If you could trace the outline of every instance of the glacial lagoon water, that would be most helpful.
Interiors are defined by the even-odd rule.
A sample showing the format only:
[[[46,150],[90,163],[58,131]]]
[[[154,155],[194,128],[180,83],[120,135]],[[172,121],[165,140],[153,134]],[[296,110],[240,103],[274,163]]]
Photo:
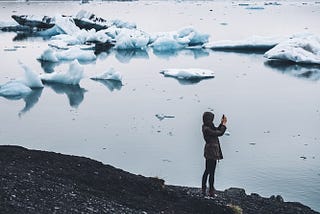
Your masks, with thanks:
[[[224,52],[200,49],[183,50],[169,53],[157,53],[149,49],[145,51],[110,51],[99,54],[97,60],[83,64],[86,77],[78,87],[53,84],[47,85],[42,89],[33,91],[27,98],[15,100],[0,97],[0,138],[1,144],[19,145],[31,148],[89,157],[134,173],[162,178],[169,184],[199,186],[205,162],[202,155],[204,143],[201,132],[201,116],[204,111],[213,111],[216,115],[215,124],[223,114],[227,115],[229,136],[222,137],[221,142],[224,158],[218,165],[216,175],[216,189],[224,189],[233,186],[245,188],[248,193],[255,192],[267,197],[279,194],[287,201],[299,201],[320,212],[320,70],[318,66],[311,67],[268,63],[262,53],[240,52]],[[101,17],[135,22],[139,28],[149,33],[175,30],[191,25],[200,32],[209,33],[212,41],[226,39],[239,40],[253,35],[270,36],[287,36],[295,33],[310,32],[320,35],[320,4],[312,1],[304,2],[281,1],[281,5],[264,5],[261,1],[251,4],[264,8],[251,10],[239,5],[239,2],[187,1],[138,1],[134,2],[96,2],[81,5],[77,2],[41,3],[10,3],[0,2],[0,21],[10,21],[13,14],[36,14],[40,15],[75,14],[81,9],[89,10]],[[40,73],[56,71],[68,69],[69,62],[42,65],[37,59],[47,47],[46,39],[1,32],[0,37],[0,51],[1,57],[0,84],[22,77],[23,72],[18,60]],[[159,73],[164,68],[193,68],[210,69],[215,72],[215,78],[196,82],[187,82],[165,77]],[[123,86],[109,81],[93,81],[88,78],[111,67],[123,75]],[[160,121],[156,114],[171,116]]]

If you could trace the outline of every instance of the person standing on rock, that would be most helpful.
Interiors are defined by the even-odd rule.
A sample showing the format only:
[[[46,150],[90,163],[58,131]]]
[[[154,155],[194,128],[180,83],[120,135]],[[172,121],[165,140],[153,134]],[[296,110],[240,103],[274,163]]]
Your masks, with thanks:
[[[215,192],[214,183],[214,177],[217,160],[223,159],[223,157],[218,137],[222,136],[226,132],[226,127],[227,119],[225,115],[222,116],[220,125],[216,128],[213,123],[214,118],[214,114],[211,112],[204,112],[203,116],[203,120],[202,131],[205,142],[204,152],[205,162],[205,170],[202,177],[202,193],[205,197],[206,193],[206,185],[208,176],[209,174],[209,196],[214,196],[214,190]]]

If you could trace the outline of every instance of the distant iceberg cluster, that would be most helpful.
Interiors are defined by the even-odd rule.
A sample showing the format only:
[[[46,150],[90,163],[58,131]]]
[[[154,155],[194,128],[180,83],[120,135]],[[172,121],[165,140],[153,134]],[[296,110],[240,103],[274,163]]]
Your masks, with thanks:
[[[80,61],[90,61],[95,60],[94,52],[97,48],[107,50],[111,48],[118,50],[145,50],[150,47],[156,52],[165,52],[179,50],[190,47],[198,46],[200,48],[208,42],[209,34],[201,33],[197,31],[192,27],[186,27],[177,31],[169,32],[165,32],[150,34],[138,28],[136,24],[119,20],[107,20],[97,16],[87,11],[82,10],[73,16],[64,16],[58,15],[54,17],[37,17],[30,15],[12,16],[13,19],[23,26],[31,27],[32,29],[36,29],[35,35],[50,37],[48,44],[49,48],[38,58],[41,60],[55,62],[62,60],[72,60],[76,59]]]
[[[32,100],[31,104],[26,105],[26,110],[38,100],[43,86],[49,86],[58,93],[66,93],[71,106],[77,107],[83,99],[85,90],[79,86],[82,79],[86,78],[83,66],[79,63],[93,62],[111,50],[115,52],[115,56],[121,63],[127,63],[132,57],[143,58],[149,58],[148,50],[152,49],[154,54],[159,57],[175,56],[179,52],[191,52],[197,57],[209,55],[209,51],[220,51],[263,54],[266,59],[265,65],[284,71],[290,66],[293,76],[302,76],[311,75],[314,80],[320,80],[320,36],[308,33],[300,34],[284,37],[274,37],[254,36],[241,40],[231,40],[209,41],[210,35],[198,31],[193,27],[184,27],[175,31],[167,32],[150,33],[138,28],[136,24],[119,20],[107,20],[87,11],[81,10],[74,16],[57,15],[53,17],[28,15],[11,16],[19,25],[10,22],[6,23],[0,22],[0,30],[7,31],[24,32],[33,36],[45,37],[48,44],[47,48],[37,58],[46,73],[39,75],[24,64],[20,63],[24,71],[23,79],[10,81],[0,86],[0,95],[9,99],[22,99]],[[159,71],[165,77],[172,77],[176,79],[182,84],[194,84],[203,79],[214,78],[216,74],[211,70],[196,68],[169,68]],[[112,91],[122,87],[122,75],[111,67],[103,72],[89,77],[91,79],[104,85]],[[62,71],[55,71],[52,65],[61,63],[68,62],[69,68]],[[252,7],[246,9],[258,10],[264,8]],[[270,3],[264,5],[278,5],[278,3]],[[249,6],[249,4],[239,4],[239,6]]]

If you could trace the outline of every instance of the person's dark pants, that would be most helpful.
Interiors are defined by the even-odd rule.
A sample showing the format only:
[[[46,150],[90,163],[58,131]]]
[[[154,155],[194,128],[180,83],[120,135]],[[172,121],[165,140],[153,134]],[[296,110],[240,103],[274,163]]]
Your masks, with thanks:
[[[206,184],[208,175],[209,175],[209,188],[210,190],[214,190],[214,177],[216,165],[217,161],[213,159],[206,159],[206,164],[205,162],[206,167],[204,173],[202,177],[202,188],[204,189],[206,188]]]

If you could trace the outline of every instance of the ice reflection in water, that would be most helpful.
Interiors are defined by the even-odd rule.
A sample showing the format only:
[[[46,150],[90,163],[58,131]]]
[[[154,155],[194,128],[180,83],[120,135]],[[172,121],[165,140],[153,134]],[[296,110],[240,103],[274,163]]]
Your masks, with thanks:
[[[69,85],[57,83],[45,83],[46,88],[47,87],[50,87],[55,93],[60,94],[66,94],[68,98],[70,106],[74,108],[76,108],[80,105],[84,98],[84,93],[87,91],[83,88],[82,88],[78,85]]]
[[[121,81],[111,80],[110,80],[94,79],[93,80],[98,82],[107,87],[110,91],[119,90],[121,89],[122,85]]]
[[[32,109],[39,100],[40,97],[42,93],[43,88],[39,88],[37,89],[33,89],[28,95],[23,98],[25,102],[25,107],[19,112],[19,116],[21,116]]]
[[[318,81],[320,78],[320,65],[316,65],[298,64],[292,62],[288,62],[276,60],[269,60],[264,63],[266,66],[274,69],[281,73],[300,78],[312,81]]]

